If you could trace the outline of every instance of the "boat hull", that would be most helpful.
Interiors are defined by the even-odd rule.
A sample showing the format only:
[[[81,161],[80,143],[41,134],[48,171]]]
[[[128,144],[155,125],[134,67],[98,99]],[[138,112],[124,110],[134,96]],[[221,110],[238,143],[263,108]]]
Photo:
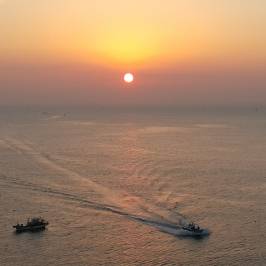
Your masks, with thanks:
[[[208,236],[210,234],[209,230],[205,229],[200,229],[202,230],[195,231],[184,229],[182,227],[181,231],[181,235],[183,236],[198,237]]]
[[[46,225],[40,225],[36,226],[14,226],[14,229],[15,227],[17,233],[28,232],[32,232],[41,231],[46,229]]]

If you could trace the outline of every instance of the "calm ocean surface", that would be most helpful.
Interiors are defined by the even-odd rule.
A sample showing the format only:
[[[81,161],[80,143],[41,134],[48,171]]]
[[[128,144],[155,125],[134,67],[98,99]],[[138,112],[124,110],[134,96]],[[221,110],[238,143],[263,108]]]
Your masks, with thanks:
[[[66,109],[0,108],[0,265],[14,266],[21,265],[182,265],[266,265],[266,111],[252,108],[225,111],[209,110],[156,110]],[[27,218],[41,215],[50,222],[48,230],[37,233],[14,234],[12,225],[21,222],[25,222]],[[184,220],[193,221],[212,232],[207,238],[195,239],[183,235],[172,227]]]

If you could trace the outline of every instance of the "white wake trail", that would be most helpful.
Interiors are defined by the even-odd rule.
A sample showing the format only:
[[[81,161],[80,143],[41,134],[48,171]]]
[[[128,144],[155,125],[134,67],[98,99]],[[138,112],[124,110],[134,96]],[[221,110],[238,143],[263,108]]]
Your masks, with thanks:
[[[16,152],[20,156],[27,156],[43,167],[48,168],[67,177],[72,180],[80,182],[85,186],[100,195],[107,206],[116,206],[110,210],[114,213],[119,214],[155,227],[162,231],[169,233],[179,234],[174,227],[181,222],[180,221],[186,219],[181,214],[162,208],[139,197],[132,195],[125,191],[113,190],[92,180],[88,177],[81,175],[76,172],[66,168],[53,161],[34,148],[32,144],[27,143],[16,138],[6,137],[4,141],[7,147]],[[89,199],[85,199],[83,201],[89,201]],[[169,221],[169,217],[171,217],[171,221]],[[74,194],[73,188],[72,189]]]

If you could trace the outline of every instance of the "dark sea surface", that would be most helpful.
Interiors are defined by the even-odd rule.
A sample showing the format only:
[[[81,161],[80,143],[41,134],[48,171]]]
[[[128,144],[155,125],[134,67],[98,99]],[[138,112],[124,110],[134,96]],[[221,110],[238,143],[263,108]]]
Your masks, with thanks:
[[[0,108],[0,265],[14,266],[19,265],[202,265],[266,265],[266,111],[250,108],[223,110],[207,109],[189,110],[137,109],[78,109],[28,108]],[[44,232],[15,234],[11,225],[24,222],[30,217],[41,215],[51,223]],[[174,226],[193,221],[212,232],[208,237],[192,238]]]

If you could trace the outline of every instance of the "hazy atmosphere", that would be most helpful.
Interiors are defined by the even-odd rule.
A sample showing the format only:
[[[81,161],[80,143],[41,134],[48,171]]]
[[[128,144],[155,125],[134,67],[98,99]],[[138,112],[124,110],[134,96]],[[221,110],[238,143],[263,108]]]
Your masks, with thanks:
[[[266,266],[266,181],[266,0],[0,0],[0,266],[7,266],[180,266]]]
[[[265,33],[266,23],[266,2],[262,0],[201,0],[189,0],[185,1],[169,0],[163,2],[158,0],[134,1],[114,0],[110,1],[62,0],[48,0],[44,1],[28,0],[0,0],[0,105],[159,105],[192,105],[219,104],[224,105],[253,104],[266,104],[266,37]],[[131,71],[135,77],[135,82],[129,85],[123,83],[123,74]]]

